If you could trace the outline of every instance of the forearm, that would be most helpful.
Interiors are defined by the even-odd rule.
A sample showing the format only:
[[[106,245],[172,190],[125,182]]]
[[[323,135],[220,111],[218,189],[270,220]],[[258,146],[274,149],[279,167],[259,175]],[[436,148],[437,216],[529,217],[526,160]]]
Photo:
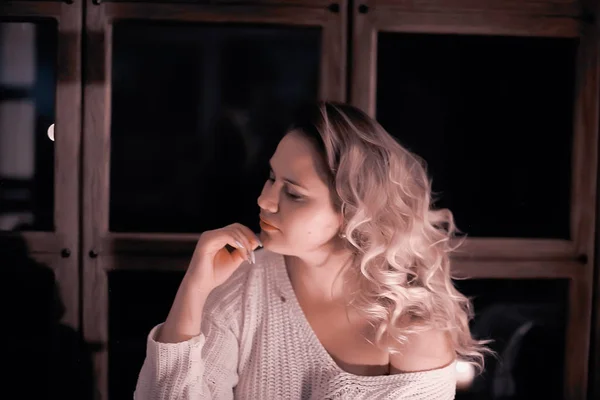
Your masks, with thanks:
[[[185,341],[197,336],[201,333],[201,326],[203,309],[211,289],[204,287],[197,277],[189,270],[185,275],[181,283],[167,318],[157,335],[157,341],[164,343],[177,343]]]

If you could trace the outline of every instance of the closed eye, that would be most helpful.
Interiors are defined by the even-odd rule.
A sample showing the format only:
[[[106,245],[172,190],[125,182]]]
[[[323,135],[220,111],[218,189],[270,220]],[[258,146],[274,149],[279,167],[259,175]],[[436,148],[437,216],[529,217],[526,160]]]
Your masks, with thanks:
[[[286,196],[295,201],[300,201],[303,197],[304,196],[295,193],[291,190],[290,189],[286,183],[285,190],[285,192]],[[269,175],[268,180],[272,183],[274,183],[276,179],[273,172],[271,171]]]
[[[291,199],[296,201],[302,199],[302,196],[292,193],[288,190],[286,190],[286,195],[291,198]]]

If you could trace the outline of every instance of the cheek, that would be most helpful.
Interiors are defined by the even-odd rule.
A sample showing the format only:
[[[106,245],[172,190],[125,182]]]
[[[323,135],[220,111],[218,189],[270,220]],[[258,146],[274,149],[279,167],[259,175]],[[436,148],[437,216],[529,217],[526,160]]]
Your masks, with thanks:
[[[338,219],[332,211],[322,207],[308,206],[294,210],[296,211],[291,213],[289,223],[290,233],[301,235],[307,238],[311,237],[311,241],[319,242],[329,240],[333,235],[337,234],[338,226]]]

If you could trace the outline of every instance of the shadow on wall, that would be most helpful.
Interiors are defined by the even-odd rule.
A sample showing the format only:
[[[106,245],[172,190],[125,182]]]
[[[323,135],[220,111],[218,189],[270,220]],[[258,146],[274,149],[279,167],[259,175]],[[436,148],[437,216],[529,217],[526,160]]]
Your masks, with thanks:
[[[0,298],[2,306],[2,325],[0,336],[3,340],[2,362],[7,372],[2,372],[2,390],[14,394],[16,399],[71,399],[84,400],[93,398],[94,386],[91,350],[84,342],[80,333],[59,322],[65,311],[59,293],[53,270],[31,258],[25,241],[20,237],[0,237]]]

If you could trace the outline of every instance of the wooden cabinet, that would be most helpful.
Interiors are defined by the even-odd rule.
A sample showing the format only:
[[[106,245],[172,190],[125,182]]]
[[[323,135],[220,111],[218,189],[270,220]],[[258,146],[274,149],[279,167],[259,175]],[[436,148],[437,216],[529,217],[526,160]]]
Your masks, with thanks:
[[[596,181],[598,142],[598,32],[595,20],[598,4],[563,1],[531,2],[490,1],[394,1],[360,2],[353,7],[352,66],[351,101],[368,111],[405,145],[423,156],[428,163],[440,204],[455,210],[458,227],[470,235],[462,250],[455,254],[453,267],[459,276],[477,279],[566,279],[569,286],[566,311],[565,364],[564,398],[585,398],[588,378],[589,335],[585,334],[591,327]],[[532,300],[538,292],[531,290]]]
[[[456,398],[526,397],[547,373],[554,384],[545,398],[583,399],[599,393],[600,320],[594,315],[594,288],[600,288],[594,273],[597,183],[599,54],[598,2],[559,0],[520,1],[498,0],[406,0],[332,2],[319,0],[125,1],[81,0],[55,1],[22,0],[0,3],[0,53],[6,55],[17,40],[29,41],[32,50],[15,58],[0,57],[0,244],[12,254],[20,247],[22,257],[6,256],[16,267],[32,260],[47,266],[65,309],[57,321],[83,337],[87,367],[79,370],[78,382],[98,399],[130,398],[145,352],[145,337],[152,326],[164,320],[200,232],[237,221],[258,230],[256,198],[267,174],[267,163],[291,110],[302,101],[322,99],[352,102],[377,118],[392,135],[427,161],[438,206],[452,208],[459,228],[469,237],[452,259],[457,287],[475,298],[474,333],[495,339],[504,367],[490,360],[488,374]],[[524,373],[540,358],[546,361],[534,374]],[[31,269],[14,267],[21,276]],[[54,123],[54,141],[47,136]]]
[[[146,332],[136,330],[136,335],[109,337],[112,312],[109,289],[131,270],[137,270],[127,289],[122,286],[124,303],[136,301],[151,278],[144,271],[184,270],[199,232],[235,221],[256,225],[258,182],[269,172],[265,169],[286,115],[298,102],[321,98],[345,100],[347,5],[300,4],[253,3],[228,5],[104,2],[86,9],[87,44],[85,102],[93,106],[84,111],[84,176],[83,183],[84,247],[95,252],[97,257],[83,260],[83,330],[87,340],[105,345],[97,356],[99,385],[111,398],[130,397],[140,363],[131,363],[136,346],[143,346]],[[131,379],[109,379],[107,365],[118,365]],[[117,347],[121,339],[132,345]]]
[[[57,2],[9,2],[0,2],[0,261],[4,335],[7,345],[6,360],[11,367],[4,379],[27,396],[42,398],[51,392],[62,398],[80,398],[86,384],[77,376],[85,364],[84,350],[78,337],[80,326],[80,219],[79,204],[81,103],[81,47],[82,5]],[[31,369],[34,364],[42,372],[34,384],[23,371]]]

